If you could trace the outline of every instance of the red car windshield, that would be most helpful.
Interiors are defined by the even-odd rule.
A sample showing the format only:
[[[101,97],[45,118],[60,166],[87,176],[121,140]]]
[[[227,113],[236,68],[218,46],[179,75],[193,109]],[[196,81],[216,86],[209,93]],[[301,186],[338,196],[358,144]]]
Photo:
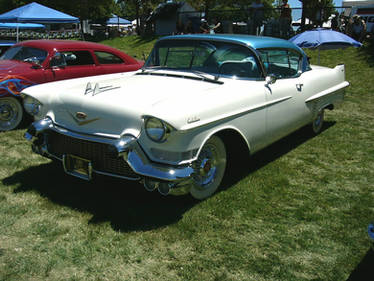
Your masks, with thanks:
[[[0,58],[0,60],[14,60],[33,63],[40,64],[46,59],[48,53],[44,50],[36,48],[30,47],[20,46],[16,46],[7,50]]]

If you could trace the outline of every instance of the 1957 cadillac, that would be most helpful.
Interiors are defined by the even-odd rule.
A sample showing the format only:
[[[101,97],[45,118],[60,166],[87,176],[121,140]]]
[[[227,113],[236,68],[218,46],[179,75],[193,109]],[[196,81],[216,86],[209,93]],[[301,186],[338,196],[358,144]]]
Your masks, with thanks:
[[[47,157],[62,161],[66,173],[89,181],[95,173],[126,179],[142,181],[147,190],[158,189],[161,194],[181,194],[189,191],[194,198],[203,199],[212,195],[221,184],[232,147],[243,143],[251,154],[309,123],[316,134],[322,129],[325,109],[331,109],[343,100],[345,88],[350,84],[345,79],[345,68],[343,64],[332,68],[310,65],[307,56],[300,48],[285,40],[272,38],[229,34],[223,35],[185,35],[164,37],[158,41],[142,69],[134,74],[115,74],[75,79],[29,87],[23,91],[24,108],[39,120],[32,124],[24,136],[32,142],[33,151]]]

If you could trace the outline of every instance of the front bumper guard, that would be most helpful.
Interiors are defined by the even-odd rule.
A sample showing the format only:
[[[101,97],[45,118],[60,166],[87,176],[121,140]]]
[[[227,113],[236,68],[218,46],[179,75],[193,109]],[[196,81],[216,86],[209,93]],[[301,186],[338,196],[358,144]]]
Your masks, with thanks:
[[[119,139],[113,139],[105,138],[100,136],[84,135],[64,129],[54,124],[50,118],[46,118],[31,124],[24,136],[27,140],[33,142],[33,151],[38,154],[63,161],[63,160],[50,153],[43,137],[40,142],[39,137],[48,130],[52,130],[71,137],[85,140],[110,144],[115,148],[115,152],[119,157],[123,157],[131,168],[139,177],[143,183],[147,183],[151,182],[155,183],[155,187],[159,186],[159,191],[164,195],[169,194],[180,195],[189,192],[189,184],[192,179],[194,171],[191,165],[172,166],[159,163],[151,162],[138,143],[136,138],[130,135],[126,135]],[[93,172],[115,177],[122,177],[115,174],[110,174],[92,169]],[[164,191],[166,186],[167,192],[160,191],[160,185]],[[151,189],[146,187],[147,191]]]

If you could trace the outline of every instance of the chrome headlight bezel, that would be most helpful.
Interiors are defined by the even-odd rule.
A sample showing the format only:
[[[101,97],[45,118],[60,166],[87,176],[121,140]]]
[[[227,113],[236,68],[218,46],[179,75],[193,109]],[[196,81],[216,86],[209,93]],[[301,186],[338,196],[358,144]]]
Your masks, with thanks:
[[[38,100],[28,95],[23,94],[22,96],[23,100],[23,105],[26,112],[31,115],[34,116],[40,117],[42,114],[42,110],[43,104]]]
[[[174,128],[162,120],[155,117],[149,116],[145,116],[144,118],[143,116],[144,124],[144,129],[148,138],[153,141],[157,143],[161,143],[165,142],[168,138],[173,129]]]

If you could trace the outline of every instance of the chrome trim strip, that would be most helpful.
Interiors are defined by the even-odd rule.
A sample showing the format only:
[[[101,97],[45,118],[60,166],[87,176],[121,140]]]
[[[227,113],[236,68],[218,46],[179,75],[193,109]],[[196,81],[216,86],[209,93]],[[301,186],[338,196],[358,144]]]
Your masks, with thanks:
[[[115,145],[115,143],[120,139],[114,139],[98,136],[90,135],[86,135],[74,132],[75,131],[68,130],[57,125],[53,124],[53,125],[50,129],[61,134],[71,137],[79,139],[84,140],[95,142],[110,144]],[[124,136],[127,137],[132,137],[130,136]],[[135,140],[135,139],[133,136],[132,138]]]
[[[123,176],[115,174],[104,172],[93,169],[91,170],[97,174],[101,174],[102,175],[114,177],[127,180],[135,181],[139,181],[141,179],[140,177],[134,178]]]
[[[110,134],[98,133],[87,134],[76,132],[70,129],[66,128],[63,126],[55,122],[54,121],[53,125],[63,131],[68,131],[73,133],[77,133],[78,135],[95,137],[99,137],[110,139],[116,139],[120,138],[120,135],[114,135]],[[68,114],[72,114],[68,111],[67,112]]]

